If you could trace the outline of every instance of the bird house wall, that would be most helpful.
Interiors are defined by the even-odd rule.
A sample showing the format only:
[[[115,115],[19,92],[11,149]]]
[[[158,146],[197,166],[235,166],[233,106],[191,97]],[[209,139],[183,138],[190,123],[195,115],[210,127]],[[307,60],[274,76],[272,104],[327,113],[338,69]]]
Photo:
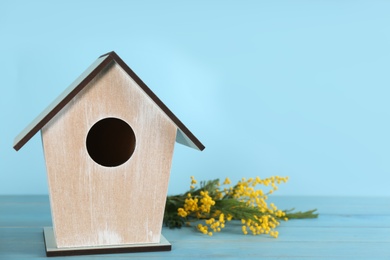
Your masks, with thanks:
[[[177,127],[126,73],[113,61],[103,70],[52,119],[41,131],[47,170],[53,225],[58,247],[66,247],[112,245],[142,243],[157,243],[160,239],[168,183]],[[97,163],[90,155],[87,148],[87,137],[92,127],[98,122],[107,118],[115,118],[128,124],[133,131],[135,138],[130,146],[134,146],[134,150],[129,159],[118,166],[107,166]]]

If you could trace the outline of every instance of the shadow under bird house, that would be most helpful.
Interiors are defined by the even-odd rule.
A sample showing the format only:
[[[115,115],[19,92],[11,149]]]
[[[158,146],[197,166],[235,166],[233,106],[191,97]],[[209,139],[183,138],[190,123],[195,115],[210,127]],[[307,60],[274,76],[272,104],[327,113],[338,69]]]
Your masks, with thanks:
[[[171,246],[161,234],[170,171],[175,141],[202,151],[205,147],[124,62],[114,51],[100,57],[55,100],[29,125],[15,138],[14,149],[19,151],[39,130],[41,133],[47,172],[53,227],[44,229],[47,256],[97,253],[118,252],[170,250]]]

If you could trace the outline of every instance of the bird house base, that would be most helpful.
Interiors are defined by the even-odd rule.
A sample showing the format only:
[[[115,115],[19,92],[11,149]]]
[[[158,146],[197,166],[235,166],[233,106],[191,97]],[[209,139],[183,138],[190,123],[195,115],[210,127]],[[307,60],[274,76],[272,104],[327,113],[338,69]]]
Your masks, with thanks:
[[[46,253],[46,257],[61,256],[83,255],[102,254],[127,253],[144,252],[169,251],[171,251],[171,244],[161,235],[160,243],[154,244],[132,244],[109,246],[88,247],[66,248],[58,248],[55,239],[53,229],[52,227],[44,227],[44,232],[43,230]]]

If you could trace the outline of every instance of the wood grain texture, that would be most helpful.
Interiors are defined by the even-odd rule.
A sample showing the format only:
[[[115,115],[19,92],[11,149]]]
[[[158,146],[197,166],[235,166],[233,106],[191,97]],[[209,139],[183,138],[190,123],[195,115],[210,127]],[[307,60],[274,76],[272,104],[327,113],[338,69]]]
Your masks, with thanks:
[[[117,63],[113,62],[103,70],[48,123],[42,129],[42,137],[47,170],[54,230],[58,247],[93,246],[144,243],[157,243],[160,237],[163,214],[177,127],[128,75]],[[97,121],[109,117],[118,118],[128,123],[135,132],[136,140],[135,151],[128,161],[118,167],[105,167],[93,162],[86,149],[86,138],[89,130]]]
[[[294,206],[299,210],[306,210],[317,207],[320,214],[319,219],[301,220],[293,220],[282,223],[278,230],[280,234],[277,239],[261,236],[242,235],[239,221],[232,225],[228,225],[224,231],[211,237],[202,235],[191,228],[185,228],[173,230],[165,228],[162,229],[164,235],[172,245],[172,252],[162,252],[71,257],[75,260],[110,259],[122,260],[127,259],[261,259],[282,259],[287,260],[310,259],[361,260],[365,259],[386,260],[390,259],[390,197],[319,197],[269,196],[281,208],[290,208]],[[43,226],[51,226],[49,201],[47,196],[0,196],[0,259],[12,260],[17,259],[28,260],[46,259],[44,243],[42,235]]]

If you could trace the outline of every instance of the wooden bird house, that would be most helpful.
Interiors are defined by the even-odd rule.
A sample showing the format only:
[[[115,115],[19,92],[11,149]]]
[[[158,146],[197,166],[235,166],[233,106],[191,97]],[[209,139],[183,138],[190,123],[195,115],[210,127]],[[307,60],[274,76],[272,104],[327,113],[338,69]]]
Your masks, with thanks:
[[[60,255],[73,254],[77,249],[82,253],[95,252],[102,253],[105,247],[114,249],[109,252],[143,251],[152,250],[170,250],[170,245],[161,237],[162,224],[175,141],[198,150],[203,150],[204,146],[123,61],[114,51],[100,57],[33,121],[15,138],[14,149],[19,150],[33,136],[40,130],[41,134],[47,171],[53,228],[45,229],[46,247],[51,247],[48,251],[48,255]],[[48,237],[53,237],[54,242],[50,242]]]

